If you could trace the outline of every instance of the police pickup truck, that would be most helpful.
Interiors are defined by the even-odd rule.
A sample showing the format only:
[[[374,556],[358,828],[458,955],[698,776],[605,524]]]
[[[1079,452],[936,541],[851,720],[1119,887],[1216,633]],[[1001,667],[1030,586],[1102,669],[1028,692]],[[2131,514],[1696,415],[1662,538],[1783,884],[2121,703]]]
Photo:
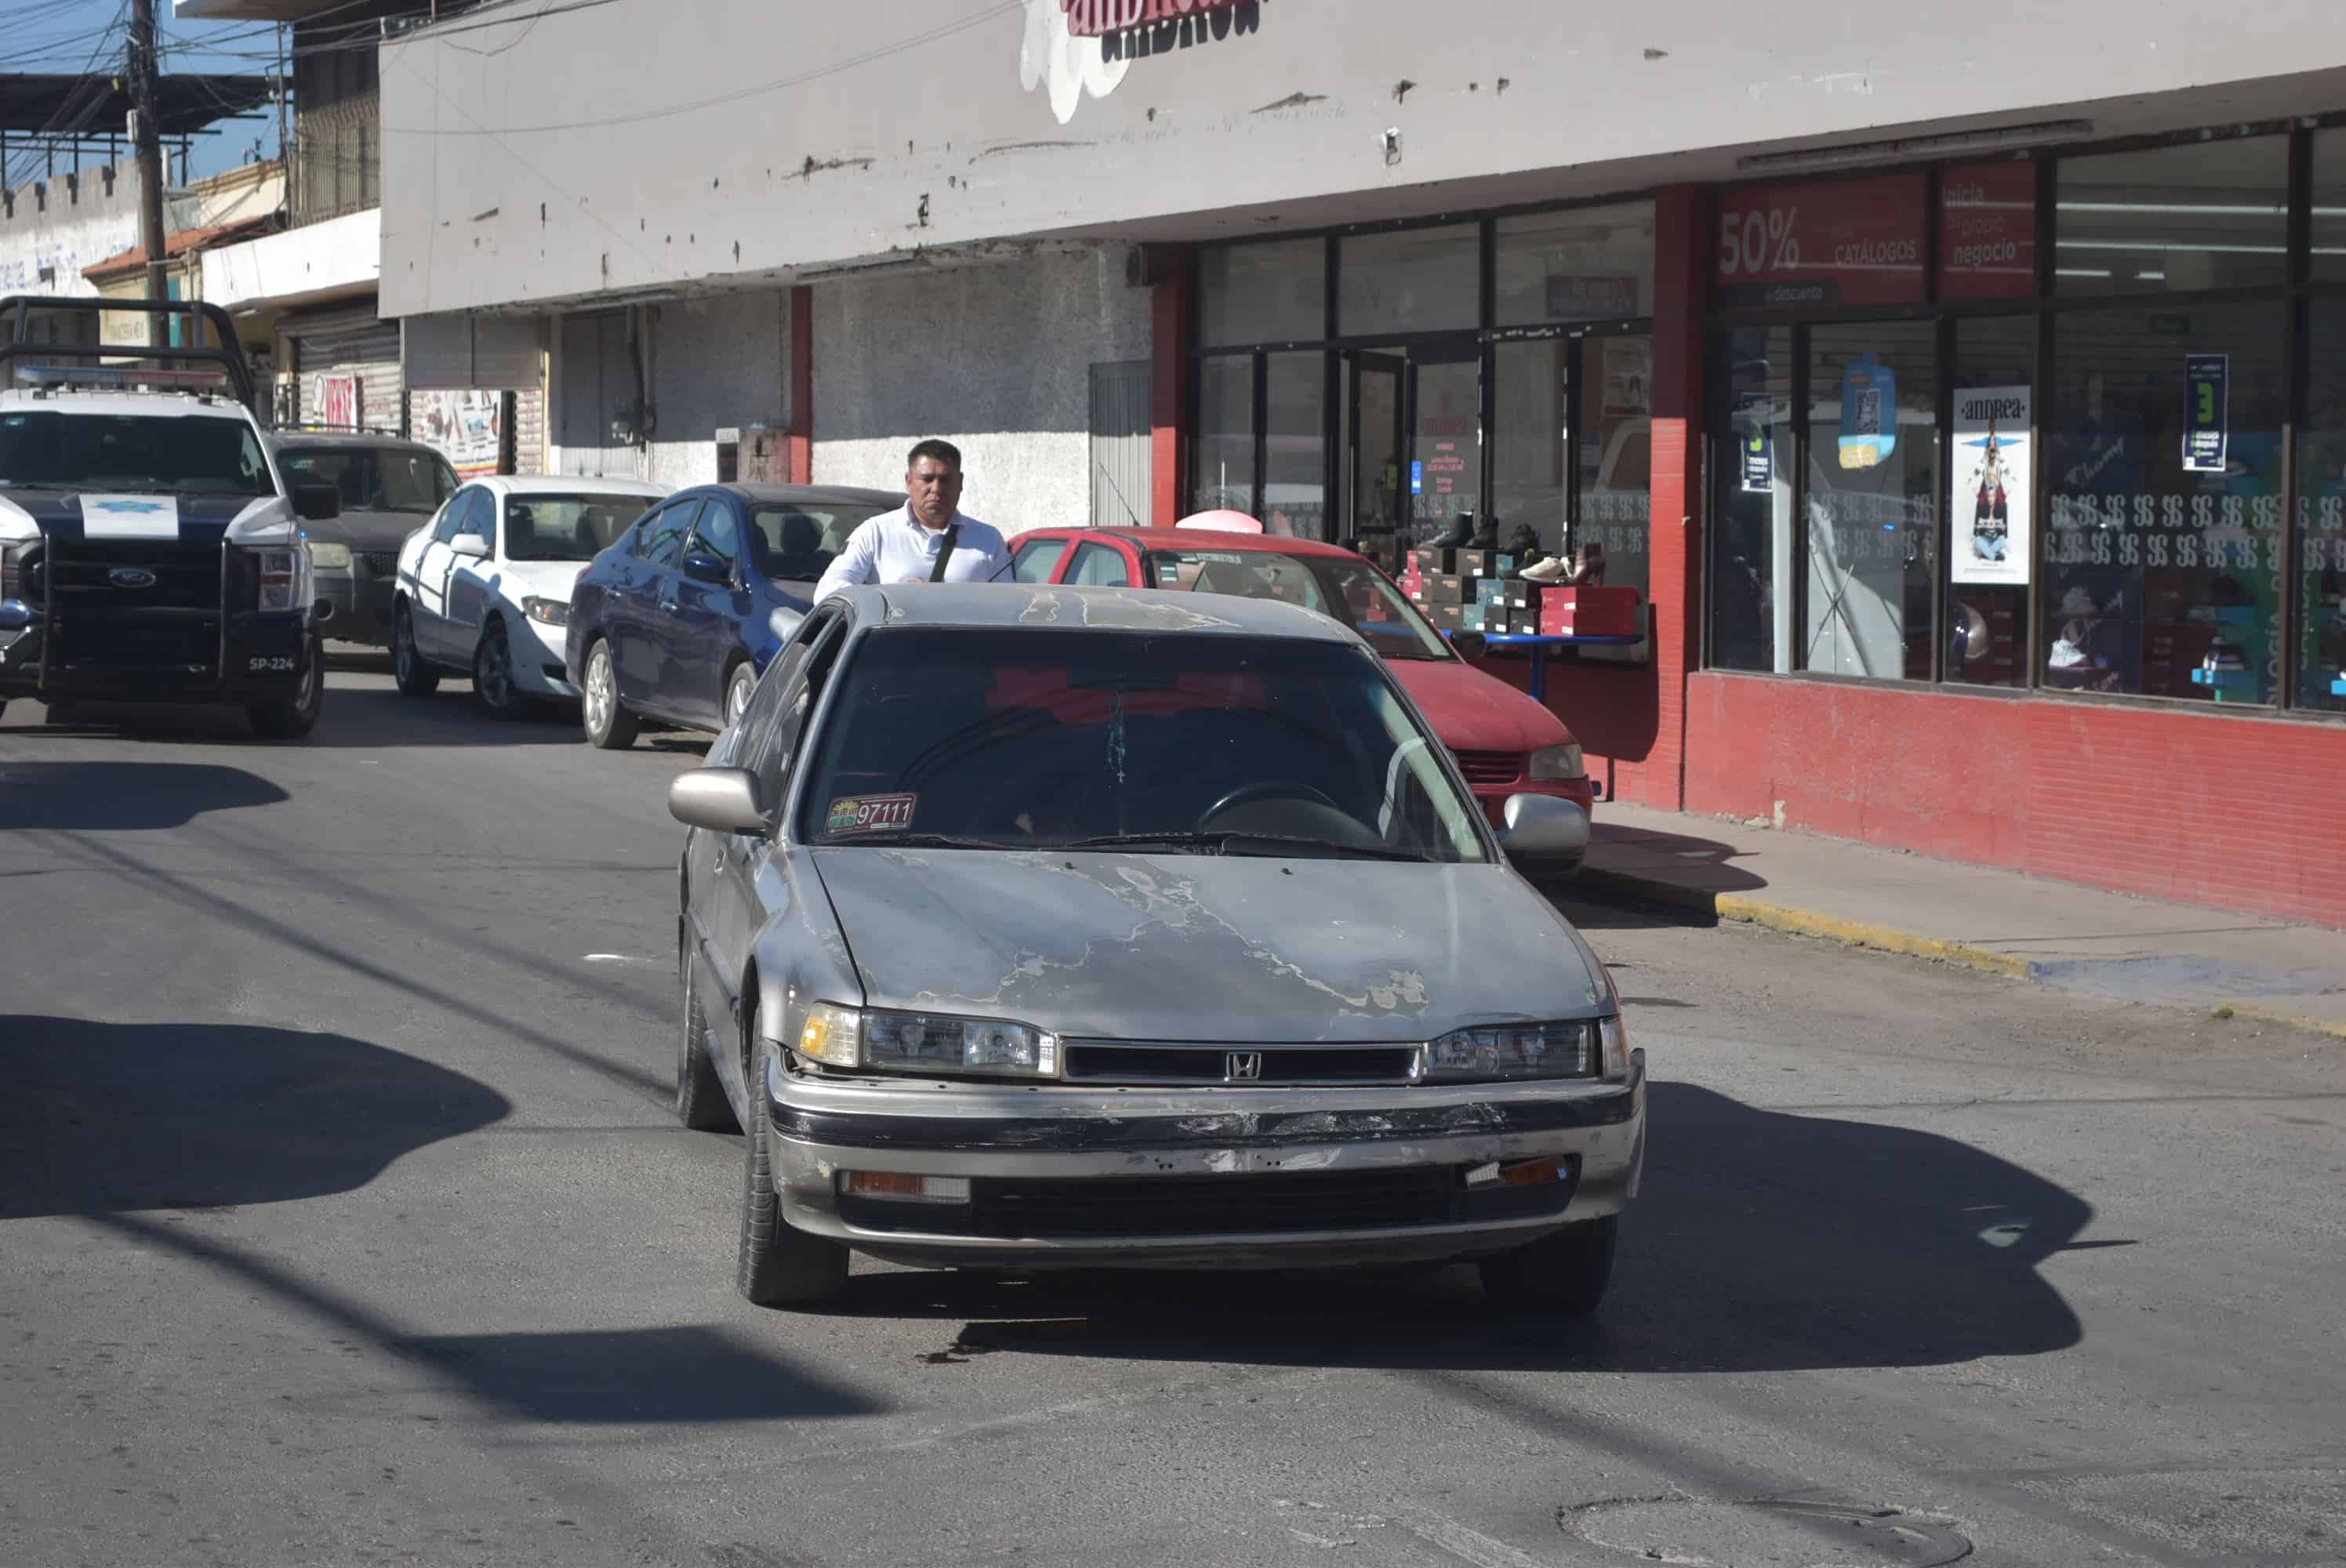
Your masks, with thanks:
[[[253,385],[231,323],[219,307],[199,303],[22,298],[0,299],[0,699],[32,697],[57,708],[96,702],[242,706],[257,733],[271,738],[301,738],[315,726],[321,706],[322,664],[304,522],[334,518],[340,499],[332,485],[287,486],[251,411]],[[100,343],[100,317],[149,317],[151,345]]]

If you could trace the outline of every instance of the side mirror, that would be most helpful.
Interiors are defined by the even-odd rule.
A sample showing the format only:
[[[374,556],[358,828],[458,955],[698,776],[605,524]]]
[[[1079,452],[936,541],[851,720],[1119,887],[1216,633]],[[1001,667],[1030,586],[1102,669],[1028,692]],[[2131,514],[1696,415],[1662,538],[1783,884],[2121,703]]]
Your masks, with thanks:
[[[1567,870],[1578,864],[1585,856],[1589,838],[1589,820],[1578,804],[1554,796],[1519,793],[1506,799],[1500,843],[1511,860],[1525,867],[1549,871]]]
[[[717,555],[701,552],[694,552],[685,555],[680,564],[680,570],[685,576],[694,581],[713,585],[729,585],[732,575],[730,565]]]
[[[720,832],[761,835],[768,827],[767,812],[760,799],[757,776],[743,769],[706,767],[678,776],[669,786],[668,805],[672,817],[687,825]]]
[[[454,535],[450,542],[450,547],[456,555],[477,558],[486,558],[490,554],[490,546],[485,537],[476,533],[464,533]]]
[[[1459,631],[1450,634],[1449,640],[1454,651],[1463,657],[1478,659],[1486,656],[1488,644],[1484,633],[1478,631]]]
[[[23,601],[13,599],[0,600],[0,633],[12,633],[23,631],[31,626],[37,618],[37,614],[30,605]]]
[[[291,487],[291,499],[294,512],[301,520],[311,522],[337,519],[341,512],[340,492],[335,485],[329,484],[301,484]]]

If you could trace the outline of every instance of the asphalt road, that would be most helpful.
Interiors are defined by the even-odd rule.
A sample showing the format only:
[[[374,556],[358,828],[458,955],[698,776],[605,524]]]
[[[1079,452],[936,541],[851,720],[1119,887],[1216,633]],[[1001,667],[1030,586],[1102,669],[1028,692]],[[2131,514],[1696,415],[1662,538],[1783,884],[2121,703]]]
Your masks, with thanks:
[[[1701,930],[1574,905],[1616,972],[1655,1074],[1652,1157],[1610,1302],[1595,1326],[1561,1328],[1486,1311],[1471,1274],[980,1281],[862,1265],[846,1308],[819,1317],[760,1312],[732,1293],[739,1143],[672,1124],[674,850],[663,787],[701,748],[672,738],[597,755],[566,718],[500,725],[455,681],[428,702],[400,699],[380,671],[342,669],[311,743],[250,743],[236,720],[66,729],[16,704],[0,718],[0,1555],[6,1564],[1290,1564],[1922,1563],[2346,1563],[2346,1063],[2337,1044],[1730,928]]]

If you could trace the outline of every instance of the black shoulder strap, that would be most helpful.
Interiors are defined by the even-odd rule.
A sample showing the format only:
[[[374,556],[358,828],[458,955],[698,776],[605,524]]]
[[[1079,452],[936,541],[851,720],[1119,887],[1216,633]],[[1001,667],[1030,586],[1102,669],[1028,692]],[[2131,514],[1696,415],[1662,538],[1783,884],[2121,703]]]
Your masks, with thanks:
[[[933,565],[930,581],[933,583],[944,581],[946,568],[956,545],[961,524],[951,522],[945,530],[937,558]]]

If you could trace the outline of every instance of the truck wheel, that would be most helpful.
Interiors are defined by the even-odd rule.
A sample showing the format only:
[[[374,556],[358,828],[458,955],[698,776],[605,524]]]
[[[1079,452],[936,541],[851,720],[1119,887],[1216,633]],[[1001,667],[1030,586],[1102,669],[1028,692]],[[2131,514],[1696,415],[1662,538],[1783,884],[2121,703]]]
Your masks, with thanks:
[[[607,640],[598,638],[588,649],[585,661],[582,708],[582,721],[587,739],[598,749],[623,749],[632,745],[639,729],[637,717],[624,708],[617,697],[615,674]]]
[[[754,1073],[746,1086],[749,1109],[740,1217],[737,1283],[741,1295],[755,1305],[770,1308],[818,1306],[843,1291],[849,1273],[849,1250],[841,1244],[798,1230],[788,1223],[774,1188],[769,1155],[770,1132],[763,1087]]]
[[[472,664],[475,696],[495,717],[510,719],[520,718],[527,709],[528,698],[515,681],[507,632],[502,621],[491,622],[477,645]]]
[[[692,961],[684,955],[680,966],[685,1015],[679,1042],[675,1106],[679,1122],[689,1130],[732,1134],[740,1128],[738,1121],[706,1048],[707,1020],[697,993]]]
[[[307,737],[314,728],[322,709],[323,650],[321,642],[313,636],[310,640],[306,658],[293,695],[286,699],[250,705],[247,709],[249,720],[256,733],[268,739],[291,739]]]
[[[1617,1217],[1610,1216],[1572,1226],[1523,1247],[1481,1261],[1480,1270],[1486,1298],[1502,1308],[1540,1312],[1561,1317],[1584,1317],[1595,1311],[1606,1291],[1617,1246]]]
[[[403,696],[426,697],[435,692],[441,681],[440,672],[423,658],[415,642],[410,610],[402,603],[395,611],[392,642],[395,686]]]

